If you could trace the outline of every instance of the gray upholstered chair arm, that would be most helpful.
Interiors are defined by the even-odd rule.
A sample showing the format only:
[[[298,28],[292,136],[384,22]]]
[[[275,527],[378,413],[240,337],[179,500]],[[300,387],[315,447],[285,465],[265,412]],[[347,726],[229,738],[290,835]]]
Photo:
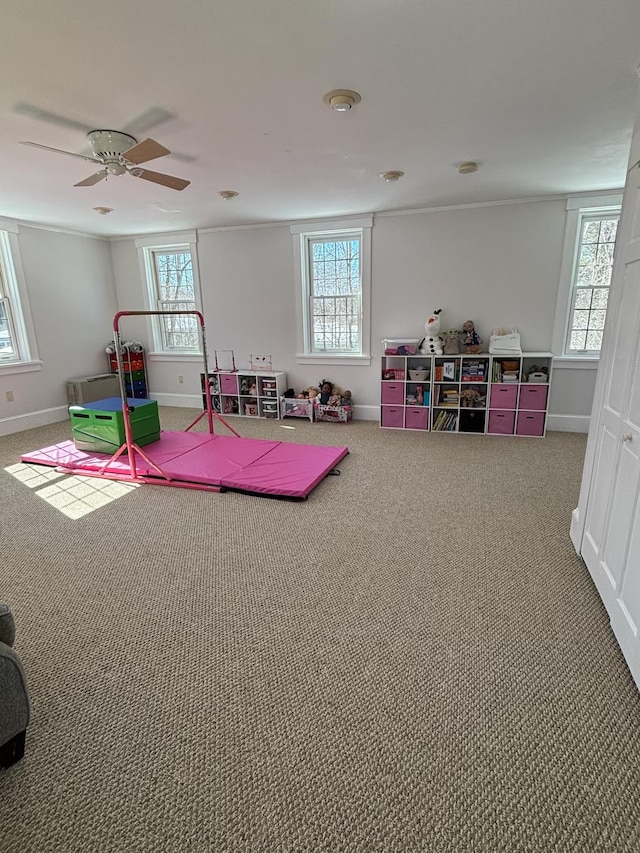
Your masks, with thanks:
[[[12,648],[0,641],[0,743],[4,743],[26,729],[30,716],[30,706],[25,676],[19,658]]]

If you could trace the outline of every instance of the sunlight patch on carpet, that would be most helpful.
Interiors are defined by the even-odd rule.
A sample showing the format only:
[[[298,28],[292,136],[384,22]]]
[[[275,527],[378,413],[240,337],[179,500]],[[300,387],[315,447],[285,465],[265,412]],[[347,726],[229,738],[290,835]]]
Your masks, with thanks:
[[[78,519],[104,506],[138,488],[140,484],[70,475],[26,463],[19,463],[3,469],[30,488],[37,488],[36,495],[71,519]]]

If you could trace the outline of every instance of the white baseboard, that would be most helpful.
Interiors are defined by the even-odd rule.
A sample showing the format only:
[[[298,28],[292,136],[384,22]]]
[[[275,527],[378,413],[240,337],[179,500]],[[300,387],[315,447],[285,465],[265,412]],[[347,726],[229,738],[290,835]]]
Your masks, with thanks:
[[[547,431],[564,431],[580,433],[588,433],[590,424],[590,415],[557,415],[549,413],[547,417]]]
[[[68,406],[66,405],[29,413],[8,418],[0,419],[0,436],[7,435],[65,420],[69,418]]]
[[[175,394],[167,393],[152,393],[149,398],[156,400],[160,406],[184,407],[202,409],[202,395]]]
[[[379,422],[380,412],[380,406],[370,405],[355,405],[354,407],[353,416],[355,420],[362,420]]]

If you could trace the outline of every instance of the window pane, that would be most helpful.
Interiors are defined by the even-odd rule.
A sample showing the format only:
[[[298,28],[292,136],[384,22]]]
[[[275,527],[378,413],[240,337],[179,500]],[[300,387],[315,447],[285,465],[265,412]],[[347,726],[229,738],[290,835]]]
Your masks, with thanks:
[[[601,348],[603,331],[587,331],[586,348],[588,350],[595,350],[599,351]]]
[[[584,350],[586,345],[586,331],[572,331],[571,335],[570,344],[570,350]]]
[[[312,336],[312,347],[314,351],[359,352],[361,347],[361,319],[360,240],[350,238],[342,240],[322,240],[310,242],[310,275]]]
[[[9,313],[9,305],[7,299],[0,299],[0,361],[15,360],[18,356],[12,332],[11,319]]]
[[[592,292],[592,307],[606,309],[608,300],[609,290],[602,288],[594,288]],[[576,302],[576,307],[584,307],[582,306],[578,306]]]
[[[155,264],[159,299],[164,300],[186,300],[195,301],[195,296],[192,261],[190,252],[170,252],[166,253],[154,252],[154,260]]]
[[[591,310],[589,317],[589,330],[602,330],[604,327],[606,312],[605,310]]]
[[[583,243],[597,243],[599,239],[601,223],[598,220],[586,222],[583,231]]]
[[[572,329],[576,330],[581,329],[587,329],[588,325],[589,317],[589,311],[581,310],[575,310],[573,316]]]
[[[592,265],[595,263],[597,255],[597,244],[583,244],[581,248],[579,261],[580,265]]]
[[[601,229],[600,240],[602,241],[615,242],[617,232],[618,220],[617,218],[613,219],[609,219],[601,221]]]
[[[195,350],[199,349],[199,341],[198,322],[196,317],[192,315],[176,315],[175,317],[167,316],[160,317],[165,349],[186,349]],[[165,302],[159,303],[159,310],[166,311],[195,311],[195,302]]]
[[[573,286],[573,301],[569,334],[570,338],[569,351],[599,351],[605,322],[609,288],[611,280],[617,226],[619,217],[617,215],[606,218],[583,219],[581,230],[578,259]]]
[[[591,307],[592,297],[593,291],[589,288],[579,288],[576,293],[575,308],[580,309],[587,309]]]

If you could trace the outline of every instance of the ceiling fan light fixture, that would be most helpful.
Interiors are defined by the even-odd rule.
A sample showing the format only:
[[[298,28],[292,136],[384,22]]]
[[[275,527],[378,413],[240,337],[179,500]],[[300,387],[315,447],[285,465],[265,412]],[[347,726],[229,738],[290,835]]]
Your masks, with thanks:
[[[219,196],[225,200],[231,200],[237,197],[240,194],[236,191],[230,190],[219,191]]]
[[[388,171],[380,173],[379,176],[381,178],[386,182],[397,182],[400,178],[404,176],[404,172],[395,170],[397,171]]]
[[[106,215],[113,211],[113,209],[108,207],[101,206],[97,206],[92,209],[100,215]]]
[[[477,171],[479,167],[477,162],[473,161],[463,161],[458,166],[458,172],[461,174],[469,174],[473,173]]]
[[[351,90],[345,90],[339,89],[330,91],[323,96],[323,101],[330,106],[334,111],[343,112],[347,112],[355,105],[361,101],[361,97],[359,93]]]

